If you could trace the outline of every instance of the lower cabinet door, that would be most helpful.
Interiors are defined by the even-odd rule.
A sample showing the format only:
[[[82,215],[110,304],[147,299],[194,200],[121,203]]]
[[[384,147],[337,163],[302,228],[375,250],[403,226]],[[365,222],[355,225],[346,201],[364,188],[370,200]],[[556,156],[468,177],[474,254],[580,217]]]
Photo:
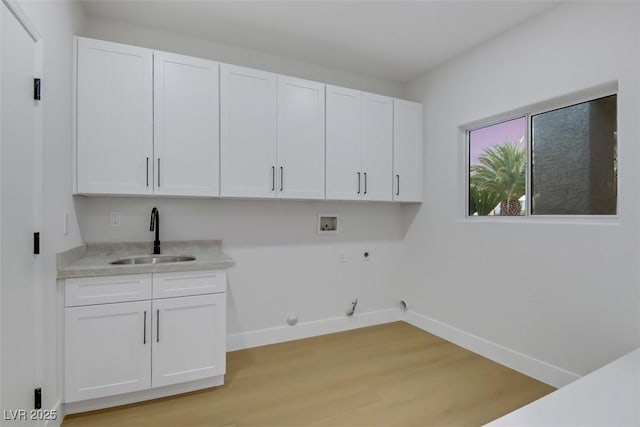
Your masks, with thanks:
[[[152,357],[153,362],[152,387],[156,387],[221,375],[226,371],[225,333],[226,323],[226,297],[224,293],[204,295],[152,300],[152,338],[153,342]]]
[[[106,304],[66,308],[65,317],[65,402],[72,402],[147,389],[151,386],[151,301],[138,301],[122,303]]]

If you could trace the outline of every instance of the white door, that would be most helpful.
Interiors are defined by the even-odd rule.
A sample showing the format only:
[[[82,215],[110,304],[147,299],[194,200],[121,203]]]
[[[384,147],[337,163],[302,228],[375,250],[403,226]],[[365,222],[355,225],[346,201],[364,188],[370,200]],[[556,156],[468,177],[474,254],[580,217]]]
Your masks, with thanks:
[[[162,52],[154,52],[154,194],[170,195],[219,196],[219,63],[211,61]]]
[[[77,193],[120,194],[150,194],[153,190],[153,119],[152,50],[92,39],[78,38],[77,49]]]
[[[388,97],[366,93],[362,94],[362,138],[361,153],[362,175],[363,182],[362,187],[362,198],[366,200],[381,201],[392,201],[392,182],[390,178],[392,173],[393,137],[393,99]]]
[[[67,308],[65,314],[65,402],[72,402],[147,389],[151,386],[151,301],[138,301],[122,303],[105,304]]]
[[[363,178],[360,165],[361,127],[362,97],[361,92],[354,90],[327,85],[326,90],[326,199],[351,200],[359,199],[363,192]]]
[[[276,74],[225,64],[221,64],[220,69],[221,148],[220,153],[221,158],[220,171],[221,179],[220,192],[222,197],[241,197],[272,198],[276,196]]]
[[[394,160],[393,165],[393,200],[411,202],[422,202],[423,160],[423,108],[421,104],[402,100],[394,99],[394,132],[393,153]]]
[[[36,357],[35,269],[36,263],[33,240],[36,196],[40,196],[35,176],[34,157],[38,153],[35,139],[36,111],[37,107],[34,98],[34,82],[36,63],[36,42],[2,1],[0,5],[1,24],[0,69],[0,130],[0,299],[0,405],[2,410],[34,409],[34,397]]]
[[[279,198],[308,199],[324,199],[325,169],[325,84],[284,76],[278,76],[277,119],[278,123],[277,132],[277,190]]]
[[[157,387],[221,375],[226,372],[225,341],[226,319],[226,298],[224,293],[153,300],[153,351],[152,355],[153,363],[152,386]]]

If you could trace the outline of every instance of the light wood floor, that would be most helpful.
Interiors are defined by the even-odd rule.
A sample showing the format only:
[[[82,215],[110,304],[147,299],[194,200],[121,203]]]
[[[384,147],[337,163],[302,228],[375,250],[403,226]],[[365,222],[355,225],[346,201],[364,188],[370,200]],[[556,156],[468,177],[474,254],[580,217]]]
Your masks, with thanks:
[[[259,426],[444,426],[480,425],[507,413],[553,391],[552,387],[539,382],[402,322],[378,326],[228,353],[226,382],[225,386],[180,396],[90,413],[72,415],[65,418],[63,427],[138,426],[142,427]]]

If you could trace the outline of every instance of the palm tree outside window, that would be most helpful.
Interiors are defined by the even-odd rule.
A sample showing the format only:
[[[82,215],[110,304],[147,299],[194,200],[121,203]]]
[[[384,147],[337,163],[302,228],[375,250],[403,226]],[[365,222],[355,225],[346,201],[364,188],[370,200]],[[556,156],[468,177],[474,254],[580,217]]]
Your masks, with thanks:
[[[469,215],[484,215],[517,216],[525,214],[524,200],[526,185],[526,117],[516,119],[475,130],[469,133]]]

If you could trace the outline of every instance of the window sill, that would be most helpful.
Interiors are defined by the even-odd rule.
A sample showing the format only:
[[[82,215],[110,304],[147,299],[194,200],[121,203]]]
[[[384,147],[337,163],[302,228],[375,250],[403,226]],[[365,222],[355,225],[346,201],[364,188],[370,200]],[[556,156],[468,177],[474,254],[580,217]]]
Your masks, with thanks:
[[[456,219],[456,223],[480,223],[503,224],[552,224],[569,225],[573,224],[580,225],[615,226],[620,225],[620,219],[618,215],[589,216],[573,215],[541,215],[537,216],[506,217],[496,216],[468,217]]]

